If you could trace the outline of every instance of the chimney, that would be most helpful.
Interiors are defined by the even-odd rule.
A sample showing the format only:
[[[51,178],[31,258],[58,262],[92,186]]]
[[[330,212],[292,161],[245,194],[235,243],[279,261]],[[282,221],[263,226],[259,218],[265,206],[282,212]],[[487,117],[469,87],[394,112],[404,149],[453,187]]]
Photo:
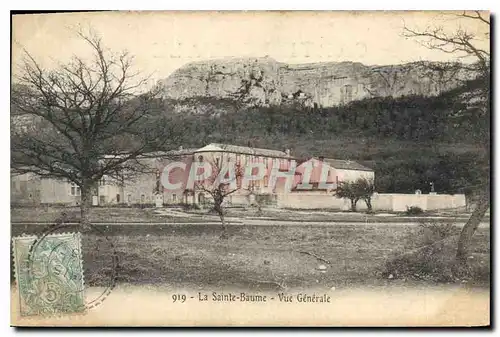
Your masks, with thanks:
[[[285,152],[288,157],[289,157],[291,152],[290,149],[286,149]]]
[[[183,146],[179,146],[179,151],[183,150]]]
[[[324,156],[319,156],[319,161],[323,162],[324,160]]]

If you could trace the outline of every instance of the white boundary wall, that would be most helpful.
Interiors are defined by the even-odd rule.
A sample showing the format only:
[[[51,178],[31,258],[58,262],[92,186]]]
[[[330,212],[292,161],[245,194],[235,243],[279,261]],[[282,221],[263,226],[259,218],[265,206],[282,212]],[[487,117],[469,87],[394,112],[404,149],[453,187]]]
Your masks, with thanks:
[[[407,207],[416,206],[424,210],[433,210],[458,208],[466,206],[466,199],[464,194],[446,195],[448,194],[400,194],[393,193],[389,194],[375,194],[372,198],[372,202],[373,210],[377,211],[396,211],[394,212],[406,211]],[[318,192],[290,192],[292,193],[278,195],[278,207],[283,208],[310,209],[327,209],[350,210],[350,201],[347,199],[340,199],[335,197],[332,193]],[[366,203],[361,199],[357,204],[357,210],[366,210]]]

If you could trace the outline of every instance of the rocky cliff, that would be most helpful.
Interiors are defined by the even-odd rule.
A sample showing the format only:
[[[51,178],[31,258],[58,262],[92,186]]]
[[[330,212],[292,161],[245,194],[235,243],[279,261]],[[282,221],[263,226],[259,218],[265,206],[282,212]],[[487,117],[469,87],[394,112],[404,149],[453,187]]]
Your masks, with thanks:
[[[233,98],[252,105],[266,106],[283,104],[287,102],[300,102],[306,106],[327,107],[339,105],[369,97],[386,96],[398,97],[411,94],[432,96],[453,88],[468,75],[430,67],[430,63],[422,62],[384,66],[367,66],[360,63],[351,62],[298,64],[289,64],[281,63],[269,57],[263,58],[241,58],[214,60],[190,63],[178,69],[162,82],[165,97],[172,99],[179,100],[195,97]]]

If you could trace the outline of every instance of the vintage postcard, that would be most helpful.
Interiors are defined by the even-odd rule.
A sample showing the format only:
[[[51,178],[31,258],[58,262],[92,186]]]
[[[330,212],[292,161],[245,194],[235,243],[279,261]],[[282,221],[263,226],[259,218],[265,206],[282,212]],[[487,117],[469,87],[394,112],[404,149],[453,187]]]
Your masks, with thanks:
[[[132,327],[215,326],[309,326],[313,327],[490,326],[490,13],[486,11],[393,11],[132,12],[12,14],[11,159],[11,326],[128,326]]]

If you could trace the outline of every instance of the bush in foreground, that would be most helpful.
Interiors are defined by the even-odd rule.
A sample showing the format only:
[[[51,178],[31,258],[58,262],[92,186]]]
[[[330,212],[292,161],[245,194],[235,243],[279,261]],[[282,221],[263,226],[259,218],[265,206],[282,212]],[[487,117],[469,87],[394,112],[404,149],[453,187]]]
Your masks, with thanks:
[[[423,209],[417,206],[409,206],[411,207],[407,207],[405,214],[410,216],[413,215],[422,215],[424,213]]]

